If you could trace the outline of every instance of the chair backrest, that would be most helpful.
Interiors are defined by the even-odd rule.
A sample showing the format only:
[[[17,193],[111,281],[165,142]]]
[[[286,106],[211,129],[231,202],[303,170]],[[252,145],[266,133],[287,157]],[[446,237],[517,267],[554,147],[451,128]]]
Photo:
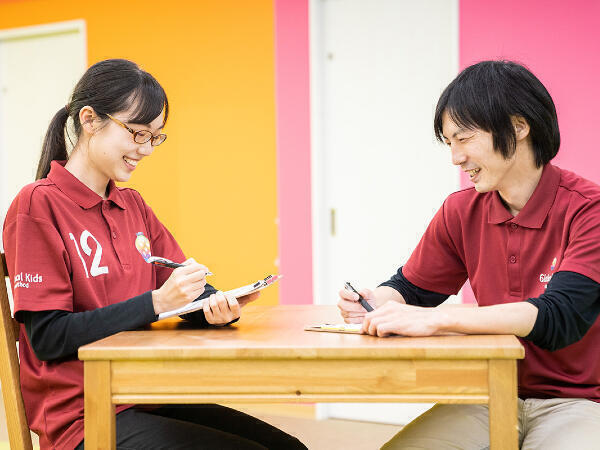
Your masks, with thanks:
[[[16,347],[19,335],[19,323],[12,317],[10,307],[7,289],[7,282],[8,272],[4,253],[0,253],[0,356],[0,379],[7,423],[10,445],[10,449],[21,449],[32,450],[32,444],[30,432],[28,427],[20,385],[19,372],[19,362]]]

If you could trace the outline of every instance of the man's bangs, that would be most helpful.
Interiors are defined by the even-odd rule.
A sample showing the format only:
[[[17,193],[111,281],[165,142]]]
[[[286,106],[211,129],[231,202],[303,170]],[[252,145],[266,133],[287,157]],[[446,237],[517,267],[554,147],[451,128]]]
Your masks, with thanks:
[[[480,128],[484,128],[481,123],[475,120],[475,117],[480,117],[481,111],[477,111],[476,103],[465,102],[459,95],[454,95],[450,93],[445,96],[444,101],[439,103],[436,110],[434,122],[434,129],[436,136],[439,141],[444,142],[443,129],[443,113],[447,112],[451,120],[457,125],[462,128],[470,130]]]

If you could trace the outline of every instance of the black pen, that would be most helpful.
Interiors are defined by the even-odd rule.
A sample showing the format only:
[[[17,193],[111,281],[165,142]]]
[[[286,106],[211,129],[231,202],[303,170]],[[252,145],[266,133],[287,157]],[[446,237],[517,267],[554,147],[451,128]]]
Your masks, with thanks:
[[[345,285],[346,290],[349,290],[355,293],[359,296],[359,302],[367,312],[373,311],[373,309],[369,303],[359,294],[349,282],[346,282]]]
[[[155,256],[151,256],[145,260],[147,261],[145,262],[156,265],[175,269],[176,268],[186,266],[183,264],[174,262],[166,258],[159,257]],[[207,276],[212,275],[214,274],[208,270],[206,273]]]

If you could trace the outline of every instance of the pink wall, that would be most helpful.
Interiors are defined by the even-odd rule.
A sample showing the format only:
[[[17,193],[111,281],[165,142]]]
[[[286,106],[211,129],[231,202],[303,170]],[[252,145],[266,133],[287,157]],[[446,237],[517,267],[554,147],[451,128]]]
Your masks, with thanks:
[[[277,122],[277,151],[280,272],[284,275],[280,287],[280,304],[297,304],[312,303],[312,250],[310,146],[309,36],[308,11],[308,0],[274,0],[275,18],[275,47]]]
[[[553,162],[565,169],[571,170],[600,184],[600,153],[597,149],[598,134],[596,129],[600,123],[600,2],[596,0],[501,0],[460,0],[459,56],[461,69],[475,62],[486,59],[511,59],[526,65],[544,84],[553,98],[557,109],[562,143],[558,154]],[[461,184],[468,187],[469,181],[464,177]]]
[[[596,129],[600,120],[600,69],[600,28],[597,24],[600,13],[600,2],[593,0],[460,0],[459,27],[459,62],[461,69],[479,60],[504,58],[519,61],[531,69],[545,85],[553,97],[557,107],[562,140],[561,149],[554,162],[600,184],[600,152],[595,153]],[[281,284],[281,303],[312,303],[312,253],[310,173],[309,45],[308,0],[274,0],[275,14],[278,183],[280,270],[285,276]],[[461,183],[467,187],[469,181],[463,178]],[[472,294],[466,294],[466,300],[472,299]]]

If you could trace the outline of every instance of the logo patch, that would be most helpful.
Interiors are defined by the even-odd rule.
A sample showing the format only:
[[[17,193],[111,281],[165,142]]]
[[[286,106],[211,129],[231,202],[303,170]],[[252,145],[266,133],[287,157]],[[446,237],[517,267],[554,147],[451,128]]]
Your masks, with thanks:
[[[43,276],[37,273],[34,274],[22,272],[14,276],[14,289],[19,288],[17,287],[29,288],[30,284],[39,283],[41,284],[43,281]]]
[[[544,286],[544,290],[547,286],[547,284],[548,282],[549,283],[553,275],[553,273],[556,267],[557,262],[557,258],[555,256],[550,266],[550,273],[540,273],[539,278],[539,282],[546,283]]]

